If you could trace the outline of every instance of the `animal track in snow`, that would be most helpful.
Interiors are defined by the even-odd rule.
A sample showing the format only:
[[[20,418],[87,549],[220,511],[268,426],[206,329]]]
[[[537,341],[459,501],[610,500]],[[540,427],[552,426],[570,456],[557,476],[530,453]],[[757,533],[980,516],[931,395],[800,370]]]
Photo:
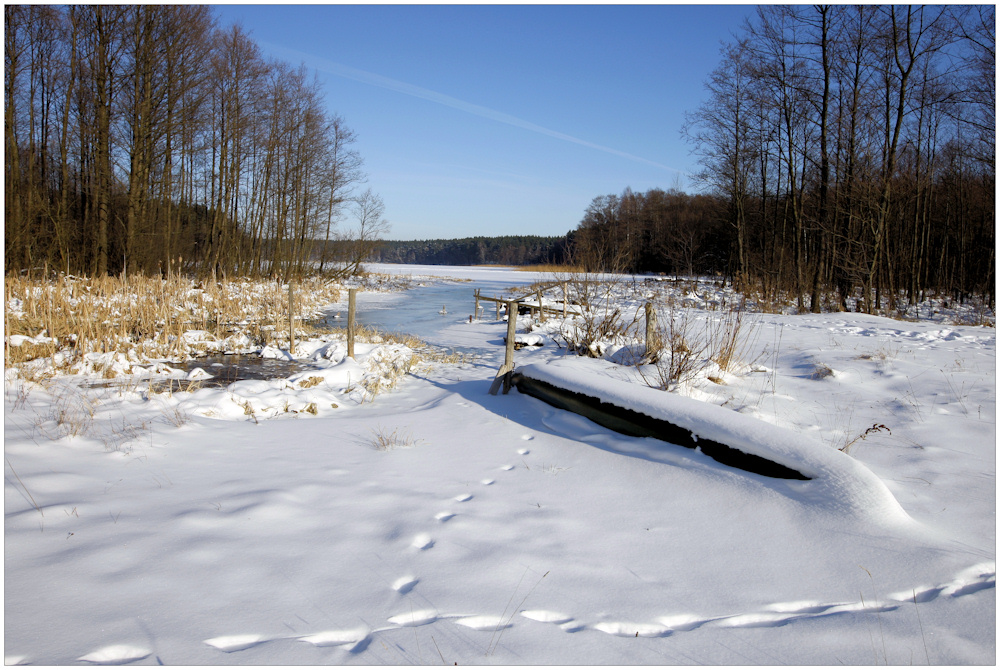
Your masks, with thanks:
[[[831,608],[831,604],[824,604],[814,601],[796,601],[785,603],[776,603],[765,607],[765,611],[792,613],[803,614],[801,613],[816,614],[825,611]]]
[[[989,562],[973,566],[959,573],[956,579],[941,586],[941,594],[956,597],[971,594],[983,589],[995,587],[995,563]]]
[[[516,466],[510,465],[502,465],[500,469],[504,471],[508,471],[512,470]]]
[[[442,523],[446,522],[453,518],[455,514],[449,511],[442,511],[435,515],[435,519]]]
[[[892,600],[907,601],[911,602],[915,599],[917,603],[923,603],[932,600],[940,595],[944,591],[945,587],[940,586],[938,587],[917,587],[908,592],[900,592],[888,595],[888,598]]]
[[[888,603],[884,602],[880,604],[876,601],[870,602],[861,602],[837,604],[832,605],[821,613],[815,614],[801,613],[790,615],[795,618],[801,618],[809,616],[816,616],[848,612],[869,612],[873,613],[891,611],[899,608],[901,603],[897,602],[893,603]]]
[[[530,441],[534,439],[534,436],[530,434],[522,434],[521,439],[525,441]]]
[[[388,621],[399,626],[408,627],[419,626],[431,623],[438,619],[438,612],[433,609],[423,609],[421,610],[409,611],[398,614],[388,618]]]
[[[665,637],[671,633],[670,629],[664,626],[655,624],[623,622],[602,622],[591,626],[596,630],[613,635],[623,637]]]
[[[471,494],[462,494],[455,497],[454,500],[458,502],[465,502],[471,500],[474,496]]]
[[[300,641],[307,642],[319,647],[347,645],[351,645],[356,644],[366,639],[371,631],[362,627],[358,629],[336,630],[324,631],[314,634],[298,638]]]
[[[392,585],[392,589],[402,594],[405,594],[412,590],[415,585],[419,582],[419,579],[410,575],[397,579]]]
[[[420,533],[412,540],[411,546],[419,550],[425,550],[433,547],[434,543],[433,539],[427,533]]]
[[[222,636],[205,640],[204,643],[227,653],[237,651],[241,651],[265,642],[269,641],[269,638],[255,634],[239,634],[235,635]]]
[[[995,587],[995,563],[990,562],[976,565],[959,573],[954,579],[938,586],[923,586],[906,591],[898,591],[883,599],[874,601],[827,603],[809,600],[782,602],[762,606],[759,611],[719,616],[700,616],[689,613],[677,613],[657,617],[653,623],[617,621],[602,621],[591,624],[581,623],[569,615],[545,609],[519,611],[520,616],[533,621],[558,625],[561,630],[568,633],[589,629],[615,636],[628,637],[661,638],[709,624],[721,629],[732,628],[777,627],[801,619],[830,616],[842,613],[873,613],[894,611],[914,602],[927,602],[941,596],[960,597]],[[366,627],[351,629],[321,631],[309,635],[286,637],[268,637],[257,634],[226,635],[204,640],[206,644],[226,653],[244,650],[277,639],[297,639],[318,647],[341,646],[353,653],[365,650],[374,634],[391,628],[381,628],[374,631]],[[464,627],[479,631],[492,631],[513,626],[512,617],[462,614],[442,615],[435,609],[410,610],[389,617],[392,628],[424,626],[446,618]],[[142,660],[153,652],[140,646],[121,644],[102,647],[76,660],[94,664],[122,664]],[[411,591],[420,580],[410,574],[393,581],[392,588],[403,595]],[[434,543],[428,534],[418,534],[412,543],[415,548],[429,548]],[[5,657],[5,665],[28,661],[24,656],[10,655]],[[452,516],[450,512],[442,512],[435,517],[443,521]]]
[[[866,600],[855,602],[825,603],[809,600],[781,602],[763,606],[759,611],[717,616],[700,616],[688,613],[671,614],[657,617],[653,623],[607,621],[583,625],[570,616],[545,609],[521,611],[519,615],[534,621],[557,624],[563,631],[572,633],[586,628],[617,636],[634,637],[665,637],[678,632],[693,630],[706,624],[721,628],[779,627],[800,619],[824,617],[845,613],[877,613],[894,611],[916,600],[917,603],[926,602],[940,596],[958,597],[995,587],[995,563],[989,562],[971,567],[958,574],[955,579],[936,587],[923,587],[894,593],[884,599],[872,601]]]
[[[785,613],[769,612],[760,612],[758,613],[752,613],[736,615],[720,619],[717,623],[720,627],[775,627],[783,625],[795,619],[810,615],[801,615]]]
[[[510,618],[504,621],[502,616],[488,615],[476,615],[455,619],[454,623],[479,631],[493,631],[510,627],[512,624]]]
[[[530,450],[521,448],[523,449],[519,449],[517,453],[520,455],[528,455],[530,452]]]
[[[528,610],[520,612],[521,616],[532,620],[547,623],[560,624],[569,623],[574,618],[560,613],[546,610]]]
[[[105,665],[124,664],[143,659],[151,654],[150,650],[134,645],[121,644],[103,647],[79,658],[77,660],[95,664]]]
[[[690,631],[712,620],[697,616],[688,614],[677,614],[659,617],[655,620],[673,631]]]
[[[485,486],[489,486],[495,483],[495,480],[486,478],[488,479],[484,479],[480,482]]]

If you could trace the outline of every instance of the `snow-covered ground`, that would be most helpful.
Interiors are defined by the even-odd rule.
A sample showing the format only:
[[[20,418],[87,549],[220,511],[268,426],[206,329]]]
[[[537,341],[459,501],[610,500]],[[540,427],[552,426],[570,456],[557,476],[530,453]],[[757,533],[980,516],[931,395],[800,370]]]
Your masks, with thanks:
[[[335,337],[303,342],[297,356],[317,367],[285,379],[153,394],[140,382],[84,386],[80,377],[26,385],[8,375],[5,385],[5,659],[7,663],[268,664],[995,664],[996,330],[935,321],[905,322],[860,314],[756,315],[744,372],[703,376],[671,395],[645,387],[635,367],[567,356],[553,322],[535,331],[546,344],[517,351],[517,364],[541,377],[574,381],[607,399],[677,416],[695,399],[712,406],[689,411],[696,432],[730,437],[808,470],[811,482],[777,480],[728,468],[699,453],[647,438],[629,438],[517,392],[492,397],[487,390],[502,360],[505,325],[487,309],[483,320],[469,323],[473,288],[524,285],[534,277],[501,268],[378,267],[382,271],[472,279],[453,286],[468,299],[416,328],[433,345],[482,352],[471,364],[417,363],[403,344],[358,343],[354,361]],[[408,297],[362,296],[361,309],[400,309]],[[717,312],[696,308],[689,313],[706,321]],[[711,294],[687,298],[709,308]]]

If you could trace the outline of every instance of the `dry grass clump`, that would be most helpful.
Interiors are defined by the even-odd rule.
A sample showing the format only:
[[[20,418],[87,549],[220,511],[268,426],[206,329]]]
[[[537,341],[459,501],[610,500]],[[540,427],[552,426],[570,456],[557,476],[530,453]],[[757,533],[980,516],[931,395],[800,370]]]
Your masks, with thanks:
[[[94,422],[94,418],[97,407],[97,403],[83,392],[71,387],[48,385],[46,389],[54,401],[48,406],[46,415],[39,415],[36,419],[36,428],[44,435],[53,441],[66,437],[75,437],[88,434]]]
[[[891,430],[885,425],[876,422],[870,427],[852,439],[845,441],[845,444],[838,449],[845,453],[849,453],[852,446],[860,440],[866,440],[869,435],[883,431],[885,431],[891,435]]]
[[[670,390],[681,384],[689,381],[708,366],[709,359],[706,355],[707,343],[696,336],[690,311],[686,310],[677,310],[671,302],[665,310],[658,310],[655,342],[649,355],[652,363],[652,370],[647,374],[640,365],[638,368],[648,386],[663,390]]]
[[[6,367],[18,367],[34,359],[49,358],[55,366],[69,367],[87,354],[119,352],[136,361],[151,358],[184,358],[201,350],[184,335],[190,331],[203,331],[202,342],[220,341],[235,335],[242,335],[244,344],[264,344],[274,332],[288,333],[289,286],[273,280],[232,279],[216,282],[201,282],[177,276],[154,278],[144,276],[81,278],[63,274],[53,281],[7,276],[5,286]],[[340,299],[340,286],[319,278],[310,278],[294,283],[295,312],[298,319],[318,315],[323,307]]]
[[[755,345],[760,323],[747,317],[746,300],[722,306],[720,310],[704,316],[704,324],[698,328],[690,310],[677,308],[673,301],[668,301],[665,307],[658,310],[657,326],[653,353],[649,354],[653,369],[651,374],[639,368],[647,385],[664,390],[673,390],[705,373],[714,365],[722,372],[733,372],[747,364],[746,358]],[[716,383],[724,383],[724,378],[715,375],[708,378]]]
[[[719,318],[710,320],[706,328],[706,338],[709,357],[724,372],[729,372],[744,361],[756,343],[759,332],[759,320],[748,316],[747,301],[743,297],[736,304],[724,305]]]
[[[592,280],[586,277],[565,281],[566,293],[561,300],[573,305],[574,317],[564,321],[560,333],[568,348],[580,355],[591,357],[603,357],[606,344],[624,344],[634,339],[641,317],[641,310],[636,312],[630,321],[626,321],[625,308],[620,305],[620,295],[626,287],[620,279]]]
[[[411,434],[402,432],[399,428],[394,429],[390,432],[385,428],[379,426],[372,430],[373,437],[370,443],[375,450],[380,451],[387,451],[401,447],[413,447],[416,443]]]
[[[58,379],[48,379],[36,384],[20,379],[7,388],[17,394],[12,410],[27,413],[27,421],[16,422],[33,440],[37,434],[53,441],[76,438],[89,438],[101,441],[108,452],[132,453],[134,443],[144,436],[150,436],[150,420],[137,417],[128,411],[123,411],[115,400],[136,393],[136,388],[129,384],[107,384],[97,383],[81,386]],[[186,415],[177,408],[171,408],[170,413],[164,415],[169,421],[178,427],[188,420]],[[28,403],[28,396],[33,390],[48,397],[37,403]]]
[[[814,380],[821,380],[835,375],[834,371],[828,366],[824,364],[818,363],[814,365],[814,371],[810,374],[809,379]]]
[[[323,383],[324,378],[319,376],[311,376],[299,382],[298,383],[299,388],[312,388],[319,385]]]

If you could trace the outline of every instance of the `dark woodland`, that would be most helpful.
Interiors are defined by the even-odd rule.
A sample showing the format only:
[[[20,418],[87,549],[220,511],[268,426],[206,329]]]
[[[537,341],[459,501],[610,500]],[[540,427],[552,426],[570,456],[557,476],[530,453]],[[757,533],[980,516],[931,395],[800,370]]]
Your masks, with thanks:
[[[324,110],[320,85],[306,70],[263,57],[260,47],[239,27],[218,28],[209,7],[189,5],[73,5],[5,5],[5,270],[48,268],[68,273],[93,274],[186,272],[191,273],[288,276],[311,268],[318,242],[342,237],[349,252],[367,256],[368,246],[385,228],[381,200],[369,191],[358,197],[351,190],[364,179],[352,132],[341,118]],[[345,234],[336,225],[351,210],[358,227]],[[357,258],[349,257],[342,264],[356,267]],[[320,267],[334,260],[320,257]]]
[[[603,269],[698,272],[723,271],[744,289],[795,296],[800,309],[820,310],[821,296],[835,294],[843,307],[848,296],[859,292],[865,310],[877,309],[887,300],[919,301],[926,291],[946,292],[961,300],[975,294],[995,301],[995,18],[993,6],[798,6],[761,6],[736,40],[724,46],[721,61],[706,84],[709,100],[689,113],[684,132],[701,162],[697,182],[712,196],[706,199],[659,191],[602,196],[593,200],[576,232],[574,248],[581,262]]]
[[[5,271],[24,272],[41,268],[75,274],[166,273],[290,276],[312,271],[356,272],[365,260],[416,263],[503,264],[570,263],[590,270],[724,275],[743,289],[794,297],[802,311],[858,295],[865,310],[893,301],[918,302],[928,291],[995,300],[995,18],[993,6],[765,5],[722,50],[702,105],[689,111],[683,133],[700,162],[695,194],[657,189],[597,196],[584,210],[580,225],[563,238],[506,237],[380,243],[388,229],[383,201],[370,190],[357,193],[366,178],[347,122],[324,108],[320,84],[305,69],[268,59],[239,27],[220,28],[205,5],[96,6],[5,5]]]
[[[490,265],[517,266],[566,262],[565,237],[515,236],[481,237],[408,241],[383,241],[370,257],[373,262],[444,265]]]

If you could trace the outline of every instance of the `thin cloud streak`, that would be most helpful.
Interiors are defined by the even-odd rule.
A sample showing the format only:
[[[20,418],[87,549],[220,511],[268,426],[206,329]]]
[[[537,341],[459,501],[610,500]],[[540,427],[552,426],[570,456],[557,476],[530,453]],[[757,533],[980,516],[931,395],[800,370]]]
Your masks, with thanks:
[[[316,69],[333,75],[353,80],[433,102],[488,119],[600,151],[623,158],[687,176],[686,172],[625,152],[577,138],[570,135],[549,129],[502,112],[468,102],[437,92],[377,74],[351,67],[281,46],[263,42],[262,44],[275,51],[281,51],[298,59],[310,61]]]

